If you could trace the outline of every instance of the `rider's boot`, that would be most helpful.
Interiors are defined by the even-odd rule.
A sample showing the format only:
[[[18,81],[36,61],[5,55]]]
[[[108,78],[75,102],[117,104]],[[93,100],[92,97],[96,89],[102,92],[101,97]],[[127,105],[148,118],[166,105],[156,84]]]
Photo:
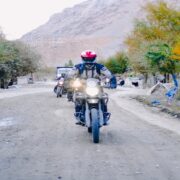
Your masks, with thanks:
[[[84,122],[83,124],[84,120],[84,115],[80,112],[75,112],[77,113],[74,113],[75,118],[76,116],[76,123],[74,124],[79,125],[80,125],[84,126]]]
[[[102,125],[106,126],[109,125],[109,121],[111,114],[107,112],[105,112],[104,115],[104,124]]]
[[[69,91],[68,93],[67,91],[67,97],[68,101],[73,101],[73,93]]]

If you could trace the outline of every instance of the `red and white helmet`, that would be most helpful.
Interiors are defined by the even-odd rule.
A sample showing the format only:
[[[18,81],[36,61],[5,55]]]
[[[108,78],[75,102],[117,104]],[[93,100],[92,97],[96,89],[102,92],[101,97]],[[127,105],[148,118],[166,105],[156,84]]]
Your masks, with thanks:
[[[81,57],[84,63],[93,63],[95,60],[97,56],[95,52],[90,50],[85,50],[87,51],[83,51],[81,54]]]

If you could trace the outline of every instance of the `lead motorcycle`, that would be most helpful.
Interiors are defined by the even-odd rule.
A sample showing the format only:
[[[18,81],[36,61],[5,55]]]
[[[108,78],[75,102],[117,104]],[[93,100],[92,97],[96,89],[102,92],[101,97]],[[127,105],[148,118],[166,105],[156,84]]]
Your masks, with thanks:
[[[110,113],[105,112],[104,108],[104,104],[106,104],[107,106],[108,100],[108,94],[103,92],[103,89],[101,85],[99,80],[92,78],[90,78],[80,83],[80,80],[74,83],[74,87],[76,90],[74,93],[74,97],[73,97],[76,107],[81,106],[82,107],[80,111],[75,113],[75,117],[80,121],[83,126],[87,127],[89,133],[92,133],[92,138],[94,143],[99,143],[100,129],[104,125],[104,120],[105,116],[107,119],[105,120],[109,120],[110,116]]]

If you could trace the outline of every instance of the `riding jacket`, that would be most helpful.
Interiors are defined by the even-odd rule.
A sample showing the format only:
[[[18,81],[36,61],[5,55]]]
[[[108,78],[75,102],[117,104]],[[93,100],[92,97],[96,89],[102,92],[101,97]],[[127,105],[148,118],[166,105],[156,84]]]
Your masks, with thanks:
[[[87,69],[86,64],[82,63],[80,64],[78,64],[73,67],[72,71],[69,72],[69,76],[74,77],[80,77],[85,79],[92,78],[100,79],[101,74],[102,75],[109,79],[110,79],[110,87],[112,88],[116,88],[117,84],[115,76],[107,69],[104,65],[96,63],[93,64],[92,68],[88,68]]]

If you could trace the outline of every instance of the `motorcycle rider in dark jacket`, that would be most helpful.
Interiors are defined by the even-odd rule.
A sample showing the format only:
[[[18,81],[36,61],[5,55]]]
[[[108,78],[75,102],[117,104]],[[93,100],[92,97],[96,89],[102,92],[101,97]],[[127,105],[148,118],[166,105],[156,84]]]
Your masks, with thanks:
[[[117,84],[115,76],[103,65],[98,63],[96,63],[96,57],[97,57],[96,53],[90,50],[86,50],[81,53],[82,63],[75,65],[73,69],[69,72],[69,76],[71,77],[75,77],[84,79],[93,78],[100,79],[100,75],[101,77],[102,75],[109,79],[110,79],[110,88],[114,89],[115,88],[117,87]],[[104,101],[103,105],[104,117],[105,120],[104,125],[107,125],[106,116],[109,116],[109,114],[107,110],[107,105]],[[75,104],[75,116],[77,116],[79,112],[80,112],[82,108],[82,104]],[[81,124],[79,121],[75,124]]]
[[[63,72],[60,77],[57,78],[57,83],[55,87],[54,88],[54,92],[55,94],[58,86],[58,82],[61,80],[64,80],[65,76],[65,74]]]

